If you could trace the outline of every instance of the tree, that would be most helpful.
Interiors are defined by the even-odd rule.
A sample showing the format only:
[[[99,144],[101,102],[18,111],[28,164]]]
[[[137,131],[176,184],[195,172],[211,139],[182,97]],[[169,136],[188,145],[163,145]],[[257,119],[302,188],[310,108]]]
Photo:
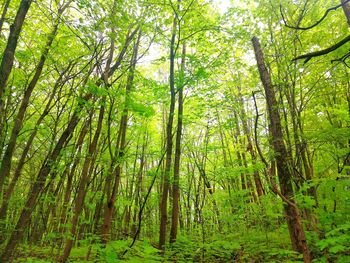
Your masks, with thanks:
[[[311,255],[307,244],[305,235],[297,205],[291,201],[290,201],[294,194],[292,184],[292,176],[287,158],[287,151],[284,144],[280,117],[275,94],[272,83],[265,64],[264,58],[259,41],[255,36],[252,40],[259,71],[261,80],[263,84],[265,92],[269,115],[270,125],[271,123],[272,144],[274,149],[279,180],[281,188],[281,196],[284,196],[286,199],[284,204],[284,208],[288,225],[292,245],[295,250],[303,254],[304,262],[311,262]]]

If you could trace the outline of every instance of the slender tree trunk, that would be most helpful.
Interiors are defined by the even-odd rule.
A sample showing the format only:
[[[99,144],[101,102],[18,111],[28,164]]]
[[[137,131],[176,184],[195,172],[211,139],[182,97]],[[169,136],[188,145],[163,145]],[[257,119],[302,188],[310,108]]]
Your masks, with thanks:
[[[88,130],[89,123],[87,120],[83,125],[83,126],[79,134],[79,136],[77,142],[76,141],[75,147],[77,150],[72,166],[67,172],[68,173],[66,186],[64,194],[63,199],[62,209],[60,213],[60,223],[59,230],[58,232],[62,235],[64,231],[65,227],[62,226],[66,223],[67,211],[72,192],[73,179],[77,165],[79,164],[82,147],[83,142]]]
[[[248,189],[250,192],[251,196],[254,201],[257,201],[257,197],[252,184],[251,180],[251,176],[247,173],[246,174],[242,172],[241,174],[241,178],[242,190],[244,190]],[[236,121],[236,141],[238,145],[243,146],[243,142],[241,138],[241,128],[240,130],[238,115],[236,111],[234,111],[234,117]],[[236,152],[239,163],[240,166],[243,167],[247,168],[248,166],[247,160],[245,152],[241,151],[237,148]]]
[[[173,21],[172,33],[170,47],[170,73],[169,77],[170,87],[170,101],[169,114],[166,131],[166,151],[165,170],[163,175],[163,179],[162,192],[160,206],[160,219],[159,242],[159,248],[163,250],[166,241],[167,223],[167,211],[169,187],[169,180],[171,168],[172,157],[173,141],[172,139],[173,123],[175,107],[175,75],[174,77],[175,69],[175,43],[177,28],[177,19],[176,14]]]
[[[177,233],[179,218],[179,201],[180,197],[179,180],[180,167],[181,147],[181,143],[183,120],[183,97],[184,79],[185,68],[186,48],[186,44],[184,43],[182,48],[181,69],[182,80],[178,89],[178,118],[177,125],[176,142],[175,149],[174,170],[173,193],[172,221],[170,235],[170,243],[176,242]]]
[[[135,156],[133,164],[133,169],[132,178],[127,178],[126,193],[125,199],[130,200],[130,203],[126,205],[126,213],[124,219],[123,234],[123,238],[127,239],[129,237],[130,233],[130,225],[132,217],[132,211],[133,205],[136,200],[136,196],[133,194],[136,193],[136,190],[137,185],[136,180],[137,174],[136,169],[139,152],[140,145],[139,144],[139,139],[137,142]]]
[[[209,125],[207,125],[205,134],[204,143],[204,153],[202,157],[197,159],[197,158],[194,159],[195,165],[196,165],[200,175],[200,178],[203,179],[204,186],[203,193],[202,207],[204,206],[206,190],[208,191],[211,196],[214,194],[214,190],[215,190],[214,186],[212,185],[211,184],[207,177],[206,170],[206,162],[208,153],[209,133]],[[219,232],[222,233],[222,224],[220,214],[220,212],[216,201],[213,197],[212,201],[213,209],[215,213],[216,218],[215,223],[218,227]],[[202,227],[204,227],[203,222],[202,223]],[[193,156],[195,157],[195,155],[193,152]],[[198,187],[198,191],[199,193],[199,189]]]
[[[213,188],[208,179],[207,178],[206,173],[203,167],[202,168],[200,164],[198,167],[199,171],[204,183],[204,185],[207,189],[210,195],[213,195],[214,193]],[[217,204],[215,199],[212,199],[213,208],[215,213],[216,218],[215,223],[217,224],[220,234],[222,231],[222,224],[220,218],[220,212]]]
[[[137,230],[138,226],[137,227],[138,221],[137,223],[138,217],[137,219],[142,203],[143,183],[143,172],[145,164],[145,153],[147,145],[148,139],[147,131],[144,132],[144,133],[141,152],[139,169],[137,175],[137,180],[135,192],[135,207],[133,217],[133,223],[131,231],[132,236],[138,235],[136,234],[138,230],[140,234],[141,229]]]
[[[278,174],[282,195],[289,200],[291,200],[294,194],[292,184],[292,175],[287,158],[287,151],[284,143],[280,116],[276,99],[275,91],[274,91],[270,76],[267,70],[264,59],[263,52],[262,52],[258,38],[253,37],[252,41],[258,66],[260,77],[264,87],[268,109],[272,135],[272,144],[276,155],[276,159]],[[289,202],[284,202],[284,208],[288,226],[293,249],[303,254],[304,262],[308,263],[311,262],[311,255],[307,244],[305,235],[298,208],[295,203]]]
[[[192,187],[194,179],[194,166],[189,163],[187,163],[187,175],[188,173],[187,180],[187,186],[188,184],[187,193],[188,193],[186,198],[185,200],[185,196],[183,196],[185,205],[186,207],[186,233],[190,233],[191,225],[192,227],[191,221],[192,223],[191,208],[192,207],[191,196],[193,195],[192,190],[193,189]]]
[[[53,218],[59,196],[59,192],[63,183],[64,176],[61,176],[59,181],[55,188],[54,183],[51,183],[50,187],[47,187],[47,191],[45,193],[45,198],[42,202],[42,213],[38,215],[38,220],[34,220],[36,228],[37,228],[35,236],[31,238],[33,244],[39,244],[40,240],[42,240],[42,238],[44,234],[49,232],[49,229],[48,224],[50,216]],[[36,223],[42,221],[40,225]]]
[[[238,87],[238,93],[241,109],[241,116],[243,128],[243,130],[246,136],[247,140],[247,149],[251,156],[252,160],[252,164],[255,165],[256,163],[256,158],[257,160],[256,154],[254,150],[251,135],[251,130],[248,125],[246,111],[245,113],[243,98],[241,92],[240,87]],[[258,196],[263,196],[264,192],[261,180],[259,174],[259,172],[255,169],[253,176]]]
[[[11,1],[12,0],[6,0],[6,2],[4,4],[2,13],[0,19],[0,36],[1,38],[1,33],[3,28],[3,24],[5,20],[6,15],[9,5]]]
[[[4,107],[4,98],[3,98],[7,82],[8,79],[12,70],[14,59],[15,51],[17,47],[17,44],[23,24],[24,20],[32,2],[32,0],[22,0],[18,9],[16,15],[15,19],[13,23],[10,27],[10,32],[5,50],[4,50],[2,59],[0,67],[0,116],[2,116]],[[0,123],[0,134],[2,133],[3,123]]]

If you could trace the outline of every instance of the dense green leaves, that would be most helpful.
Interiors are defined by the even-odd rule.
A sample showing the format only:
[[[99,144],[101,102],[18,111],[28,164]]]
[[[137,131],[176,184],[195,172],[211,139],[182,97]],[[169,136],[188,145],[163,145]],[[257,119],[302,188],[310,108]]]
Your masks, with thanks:
[[[58,262],[66,244],[73,240],[74,245],[69,257],[72,262],[300,262],[303,256],[293,250],[289,237],[284,208],[288,202],[297,205],[314,262],[349,262],[350,178],[349,139],[350,135],[348,43],[325,55],[306,60],[292,61],[297,56],[329,47],[347,36],[349,26],[341,6],[329,12],[323,21],[309,30],[297,30],[293,27],[307,27],[320,19],[328,8],[339,5],[339,1],[276,0],[242,1],[211,0],[153,1],[98,0],[48,1],[33,2],[24,23],[16,50],[14,65],[3,96],[4,112],[0,118],[0,166],[10,161],[10,173],[4,177],[4,186],[0,191],[0,262],[11,248],[11,236],[16,238],[11,253],[16,262]],[[158,248],[161,197],[163,192],[170,99],[169,83],[171,34],[175,31],[174,77],[176,107],[181,90],[184,94],[183,115],[175,106],[172,139],[175,146],[178,119],[182,120],[181,157],[178,185],[180,189],[177,240],[173,243],[166,243],[164,252]],[[260,39],[266,62],[276,94],[294,195],[289,199],[282,195],[275,162],[278,155],[271,146],[272,137],[265,97],[251,43],[253,35]],[[11,0],[0,36],[0,60],[6,45],[12,24],[21,1]],[[48,54],[37,83],[29,97],[24,95],[38,67],[38,62],[46,47]],[[171,222],[175,172],[172,164],[169,174],[168,234]],[[28,100],[18,134],[13,132],[21,103]],[[51,46],[47,46],[47,37],[58,20],[58,31]],[[109,207],[111,212],[110,231],[103,234]],[[16,146],[10,157],[5,154],[14,137]],[[68,8],[58,17],[60,9],[66,3]],[[185,54],[180,53],[184,43],[186,47]],[[40,177],[41,172],[49,171],[44,178]],[[6,8],[1,1],[0,13]],[[78,196],[83,198],[79,208]],[[57,157],[52,157],[57,146]]]

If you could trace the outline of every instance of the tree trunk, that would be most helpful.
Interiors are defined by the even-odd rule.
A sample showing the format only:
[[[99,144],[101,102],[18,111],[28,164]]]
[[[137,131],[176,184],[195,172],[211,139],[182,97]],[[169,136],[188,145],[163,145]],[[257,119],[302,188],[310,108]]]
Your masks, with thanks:
[[[254,150],[251,135],[251,130],[248,125],[246,111],[245,113],[243,98],[241,92],[240,87],[238,87],[238,93],[241,110],[241,116],[243,128],[243,130],[246,136],[247,140],[247,149],[251,156],[252,160],[252,164],[255,165],[257,157],[256,158],[256,153]],[[260,178],[259,173],[255,168],[253,176],[258,196],[262,196],[264,193],[262,183]]]
[[[164,249],[166,239],[167,221],[167,204],[169,189],[169,180],[171,168],[173,142],[172,137],[173,123],[175,107],[175,78],[174,74],[175,58],[175,43],[177,28],[177,18],[175,14],[173,21],[172,33],[170,47],[170,72],[169,76],[170,92],[170,102],[169,113],[166,131],[166,153],[165,170],[163,175],[163,179],[162,192],[160,206],[160,220],[159,243],[159,248]]]
[[[145,157],[145,153],[148,142],[148,135],[147,131],[144,132],[140,162],[139,169],[137,175],[137,180],[135,192],[135,210],[133,216],[133,223],[131,231],[132,236],[136,236],[140,234],[141,229],[138,229],[138,224],[137,220],[141,220],[137,218],[142,205],[143,186],[143,173],[144,167],[146,163]]]
[[[282,195],[288,200],[292,200],[294,194],[292,184],[292,175],[287,158],[287,151],[283,140],[283,136],[279,111],[275,93],[271,80],[271,79],[266,67],[263,54],[258,38],[253,37],[252,41],[254,49],[261,80],[263,84],[265,92],[269,115],[270,125],[271,123],[272,143],[276,156],[276,161],[281,191]],[[290,201],[284,203],[284,208],[289,231],[293,249],[303,254],[304,262],[311,262],[311,255],[307,243],[298,208],[296,204]]]
[[[5,20],[6,15],[9,5],[11,1],[12,0],[6,0],[5,4],[4,4],[2,13],[0,19],[0,36],[1,38],[2,27],[3,29],[3,24]]]
[[[242,172],[241,173],[241,178],[242,190],[246,190],[248,189],[250,191],[251,197],[254,201],[257,201],[257,197],[252,184],[250,174]],[[235,135],[237,144],[243,146],[243,143],[241,137],[241,131],[240,129],[238,115],[236,111],[234,109],[233,114],[234,112],[234,118],[236,121],[236,131]],[[238,148],[236,151],[237,158],[240,166],[243,167],[248,168],[248,165],[245,152],[242,151]]]
[[[4,107],[4,103],[3,98],[7,82],[8,79],[12,70],[14,59],[15,52],[20,33],[23,25],[24,20],[32,2],[32,0],[22,0],[18,9],[16,15],[15,19],[13,23],[10,27],[10,32],[5,50],[4,50],[2,59],[0,67],[0,116],[2,116]],[[0,122],[0,135],[2,132],[3,124]]]
[[[180,85],[178,89],[178,117],[176,139],[175,151],[174,168],[173,195],[172,219],[170,235],[170,244],[176,241],[178,225],[179,217],[179,200],[180,196],[179,181],[180,166],[181,148],[181,143],[183,120],[183,95],[185,66],[186,50],[186,44],[184,43],[182,48],[181,69],[182,81],[180,81]]]
[[[3,252],[0,257],[0,261],[4,262],[8,262],[11,258],[14,251],[17,245],[22,240],[24,232],[30,222],[30,218],[33,210],[37,203],[37,200],[43,189],[45,185],[46,180],[53,166],[56,162],[63,147],[69,137],[74,130],[79,120],[78,113],[72,116],[67,127],[61,136],[54,148],[45,161],[42,166],[35,181],[29,191],[28,196],[23,209],[15,227],[7,244]]]
[[[83,142],[88,130],[89,123],[87,120],[83,125],[83,126],[79,134],[79,136],[77,141],[75,145],[75,147],[77,150],[77,154],[75,155],[73,163],[71,169],[68,169],[67,174],[68,172],[66,187],[64,194],[63,200],[62,209],[60,213],[60,223],[59,230],[58,232],[62,235],[64,231],[65,227],[62,226],[66,223],[66,221],[67,211],[72,192],[73,178],[76,168],[79,163],[81,156],[80,157]],[[61,245],[62,240],[61,240],[59,245]]]

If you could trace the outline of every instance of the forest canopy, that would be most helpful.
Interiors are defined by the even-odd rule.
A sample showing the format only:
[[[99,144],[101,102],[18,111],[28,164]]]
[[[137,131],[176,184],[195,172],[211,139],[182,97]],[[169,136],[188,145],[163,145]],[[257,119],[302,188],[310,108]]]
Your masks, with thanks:
[[[8,0],[0,0],[0,262],[313,262],[350,262],[350,50],[350,0],[340,0]]]

